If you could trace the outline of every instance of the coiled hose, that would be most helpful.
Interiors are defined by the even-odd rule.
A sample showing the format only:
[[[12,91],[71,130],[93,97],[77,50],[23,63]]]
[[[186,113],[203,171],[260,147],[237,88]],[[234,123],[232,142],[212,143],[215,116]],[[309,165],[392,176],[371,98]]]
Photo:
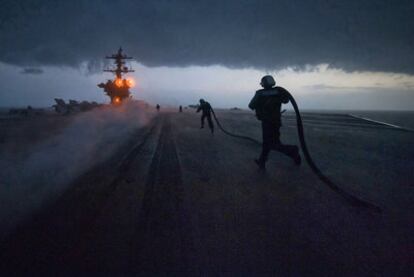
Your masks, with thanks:
[[[286,92],[289,99],[294,109],[296,116],[296,120],[299,139],[302,151],[304,155],[306,161],[312,170],[322,182],[335,192],[337,193],[353,206],[357,207],[368,208],[373,210],[379,213],[381,212],[381,208],[365,200],[359,198],[349,193],[338,186],[326,176],[324,175],[314,162],[308,150],[305,139],[304,134],[303,125],[299,109],[297,104],[295,100],[292,95],[288,92]],[[224,129],[220,123],[213,109],[211,108],[212,113],[217,124],[220,129],[226,134],[233,137],[247,140],[257,144],[262,144],[257,140],[247,136],[239,135],[230,132]]]

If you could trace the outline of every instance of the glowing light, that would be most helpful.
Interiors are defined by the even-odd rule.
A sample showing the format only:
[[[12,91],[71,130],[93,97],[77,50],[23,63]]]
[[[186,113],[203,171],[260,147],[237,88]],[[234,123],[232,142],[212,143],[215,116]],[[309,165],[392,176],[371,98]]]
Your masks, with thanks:
[[[126,80],[127,86],[131,88],[135,86],[135,80],[131,78],[129,78]]]
[[[119,97],[115,97],[114,99],[114,103],[117,104],[121,103],[121,99]]]
[[[123,85],[123,80],[121,79],[116,79],[115,81],[115,85],[118,87],[122,87]]]

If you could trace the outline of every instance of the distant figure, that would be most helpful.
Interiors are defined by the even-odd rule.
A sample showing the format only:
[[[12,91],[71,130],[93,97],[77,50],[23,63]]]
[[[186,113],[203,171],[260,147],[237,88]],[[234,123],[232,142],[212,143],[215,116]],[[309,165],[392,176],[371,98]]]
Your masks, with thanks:
[[[180,114],[183,110],[182,106],[180,104],[179,109]]]
[[[211,105],[203,99],[201,99],[199,100],[200,104],[197,110],[197,113],[201,111],[202,111],[201,121],[201,125],[200,129],[204,128],[204,124],[205,118],[207,118],[210,130],[211,130],[211,133],[214,133],[214,126],[211,117]]]
[[[160,110],[160,105],[158,103],[156,106],[157,111],[159,112]]]
[[[261,121],[262,129],[262,151],[259,159],[255,160],[260,169],[265,169],[265,165],[271,150],[276,150],[292,158],[298,166],[301,162],[301,158],[299,154],[298,147],[294,145],[285,145],[281,143],[280,138],[281,116],[281,105],[289,102],[287,92],[284,88],[276,86],[275,80],[269,75],[262,77],[260,85],[264,88],[257,91],[249,104],[250,109],[255,110],[257,118]]]

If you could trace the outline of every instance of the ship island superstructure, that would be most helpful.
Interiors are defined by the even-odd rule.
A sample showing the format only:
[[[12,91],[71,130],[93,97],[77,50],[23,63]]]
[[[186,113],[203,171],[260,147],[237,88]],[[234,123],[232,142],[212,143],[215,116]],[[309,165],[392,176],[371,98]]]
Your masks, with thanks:
[[[135,72],[132,68],[126,65],[126,60],[131,60],[134,58],[123,54],[123,49],[120,47],[117,53],[106,57],[104,58],[114,60],[115,67],[104,69],[104,72],[112,72],[116,77],[112,80],[107,80],[106,83],[102,83],[98,84],[98,87],[103,88],[105,93],[110,97],[111,104],[120,104],[127,99],[131,98],[130,88],[134,86],[134,80],[129,78],[124,78],[124,74]]]

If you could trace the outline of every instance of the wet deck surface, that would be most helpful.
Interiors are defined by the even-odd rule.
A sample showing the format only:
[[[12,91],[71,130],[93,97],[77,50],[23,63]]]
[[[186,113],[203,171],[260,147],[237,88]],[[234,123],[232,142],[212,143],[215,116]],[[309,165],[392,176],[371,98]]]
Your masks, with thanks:
[[[1,259],[1,271],[24,273],[43,272],[76,273],[158,273],[173,272],[182,275],[225,275],[262,273],[288,275],[316,274],[365,275],[408,273],[414,271],[414,224],[412,220],[414,209],[414,133],[400,131],[386,126],[340,114],[304,114],[305,134],[312,156],[323,172],[349,192],[361,198],[368,199],[382,208],[382,214],[354,207],[318,180],[305,163],[298,168],[290,159],[272,152],[266,173],[259,171],[253,162],[261,148],[250,142],[229,137],[218,131],[212,136],[207,129],[199,130],[199,114],[181,113],[161,113],[146,127],[140,130],[109,160],[81,176],[58,198],[44,205],[42,209],[17,227],[2,244]],[[261,139],[258,123],[251,114],[243,112],[218,112],[222,125],[231,131]],[[293,114],[286,114],[283,119],[282,140],[294,144],[298,143]]]

